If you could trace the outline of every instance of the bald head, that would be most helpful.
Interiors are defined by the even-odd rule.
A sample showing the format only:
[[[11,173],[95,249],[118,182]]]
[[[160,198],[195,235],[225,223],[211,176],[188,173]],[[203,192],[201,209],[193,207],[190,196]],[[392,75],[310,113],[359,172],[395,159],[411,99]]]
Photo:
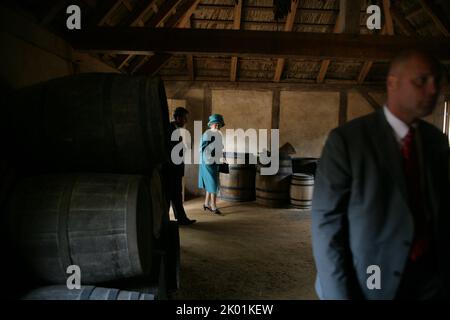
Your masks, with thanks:
[[[409,50],[401,53],[391,61],[387,79],[388,108],[398,117],[406,123],[410,123],[418,119],[426,116],[432,113],[435,108],[440,89],[441,75],[441,66],[439,61],[427,52],[419,50]]]
[[[425,61],[429,64],[433,71],[440,75],[441,73],[441,65],[439,61],[434,56],[423,50],[417,49],[411,49],[413,50],[404,51],[399,54],[391,61],[389,69],[388,75],[397,74],[401,73],[410,62],[414,63],[414,60],[418,60]]]

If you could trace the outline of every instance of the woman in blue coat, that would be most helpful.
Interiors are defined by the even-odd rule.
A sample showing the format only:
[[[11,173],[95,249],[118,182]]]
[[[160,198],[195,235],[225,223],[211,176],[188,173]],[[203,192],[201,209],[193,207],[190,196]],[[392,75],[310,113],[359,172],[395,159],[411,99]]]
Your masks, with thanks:
[[[225,125],[223,116],[219,114],[214,114],[209,117],[208,127],[211,128],[203,134],[200,144],[200,156],[199,179],[199,188],[205,189],[206,193],[203,209],[207,209],[216,214],[222,213],[217,209],[216,204],[217,193],[219,188],[219,168],[220,160],[224,146],[223,147],[221,132],[218,130]]]

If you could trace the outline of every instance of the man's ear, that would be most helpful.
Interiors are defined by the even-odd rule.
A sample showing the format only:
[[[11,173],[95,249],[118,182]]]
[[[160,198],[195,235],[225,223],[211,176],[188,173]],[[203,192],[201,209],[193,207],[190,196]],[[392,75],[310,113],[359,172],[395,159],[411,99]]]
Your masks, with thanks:
[[[390,89],[396,89],[398,86],[398,77],[397,77],[394,75],[388,75],[387,80],[387,88]]]

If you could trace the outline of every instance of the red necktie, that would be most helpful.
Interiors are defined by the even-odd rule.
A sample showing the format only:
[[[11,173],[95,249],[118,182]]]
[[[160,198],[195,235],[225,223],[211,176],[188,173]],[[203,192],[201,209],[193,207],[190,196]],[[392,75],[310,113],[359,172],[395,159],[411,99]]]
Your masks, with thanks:
[[[429,231],[429,224],[426,218],[423,202],[423,197],[420,185],[420,169],[418,159],[417,149],[415,141],[415,129],[411,126],[408,134],[402,139],[403,143],[401,151],[403,156],[405,173],[408,191],[410,208],[412,212],[414,220],[414,238],[410,255],[411,260],[415,261],[427,251],[430,242]]]

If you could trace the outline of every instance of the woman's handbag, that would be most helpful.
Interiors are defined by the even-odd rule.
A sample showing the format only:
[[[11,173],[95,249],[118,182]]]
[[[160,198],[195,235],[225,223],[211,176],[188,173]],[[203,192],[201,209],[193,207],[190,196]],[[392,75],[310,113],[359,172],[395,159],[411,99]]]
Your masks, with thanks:
[[[219,165],[219,171],[220,173],[229,174],[229,167],[228,163],[222,163],[220,164]]]

